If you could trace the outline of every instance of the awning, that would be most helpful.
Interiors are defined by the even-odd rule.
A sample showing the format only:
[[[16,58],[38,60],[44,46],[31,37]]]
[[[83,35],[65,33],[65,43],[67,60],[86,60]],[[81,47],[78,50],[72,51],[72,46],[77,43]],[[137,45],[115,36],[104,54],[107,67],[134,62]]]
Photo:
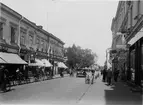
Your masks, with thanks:
[[[37,59],[35,59],[35,63],[29,63],[29,66],[45,66],[41,60]]]
[[[132,45],[137,42],[137,41],[143,37],[143,27],[132,39],[128,42],[128,44]]]
[[[51,67],[52,65],[47,59],[43,59],[40,61],[42,61],[45,67]]]
[[[68,68],[63,62],[59,62],[58,65],[59,68]]]
[[[0,60],[0,64],[5,64],[7,62],[5,61],[4,61],[1,57]]]
[[[0,63],[13,64],[27,64],[25,61],[20,58],[17,54],[7,53],[0,52]]]

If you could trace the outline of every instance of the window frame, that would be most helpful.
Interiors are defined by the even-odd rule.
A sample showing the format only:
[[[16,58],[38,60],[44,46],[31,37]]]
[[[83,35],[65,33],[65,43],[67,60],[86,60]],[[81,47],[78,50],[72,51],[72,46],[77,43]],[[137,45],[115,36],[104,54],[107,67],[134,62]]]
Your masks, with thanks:
[[[4,23],[2,22],[0,22],[0,39],[3,39],[3,31],[4,27],[3,29]]]

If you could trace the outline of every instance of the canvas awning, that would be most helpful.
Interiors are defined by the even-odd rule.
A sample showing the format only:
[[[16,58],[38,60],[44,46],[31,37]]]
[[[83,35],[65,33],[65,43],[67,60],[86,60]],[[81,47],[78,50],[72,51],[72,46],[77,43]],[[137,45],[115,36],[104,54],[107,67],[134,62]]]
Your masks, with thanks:
[[[0,64],[5,64],[7,62],[5,61],[4,61],[1,57],[0,60]]]
[[[68,68],[63,62],[59,62],[58,65],[59,68]]]
[[[8,53],[0,52],[0,63],[13,64],[28,64],[23,60],[16,54]]]
[[[29,63],[29,66],[45,66],[43,62],[41,60],[37,59],[35,59],[35,63]]]
[[[47,59],[43,59],[40,61],[42,61],[45,67],[51,67],[52,65]]]
[[[137,42],[137,41],[143,37],[143,27],[132,39],[128,42],[128,44],[132,45]]]

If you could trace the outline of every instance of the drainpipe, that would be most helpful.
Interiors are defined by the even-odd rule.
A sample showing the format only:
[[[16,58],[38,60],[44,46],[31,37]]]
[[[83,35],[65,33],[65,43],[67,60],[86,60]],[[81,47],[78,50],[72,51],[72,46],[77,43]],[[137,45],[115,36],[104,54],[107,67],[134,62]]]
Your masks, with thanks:
[[[21,16],[21,19],[19,21],[19,33],[18,40],[19,52],[18,52],[20,56],[21,45],[20,47],[20,41],[21,35],[20,30],[21,24],[20,24],[23,19],[23,16]]]

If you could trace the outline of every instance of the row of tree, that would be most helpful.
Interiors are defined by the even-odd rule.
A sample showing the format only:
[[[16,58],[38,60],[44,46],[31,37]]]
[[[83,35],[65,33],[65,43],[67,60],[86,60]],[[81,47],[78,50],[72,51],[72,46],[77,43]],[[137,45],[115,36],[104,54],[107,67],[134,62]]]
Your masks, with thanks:
[[[98,57],[97,57],[96,53],[93,53],[91,49],[83,49],[79,46],[74,45],[71,47],[66,48],[66,55],[68,59],[66,63],[67,63],[68,67],[73,68],[81,68],[93,66],[96,62]]]

